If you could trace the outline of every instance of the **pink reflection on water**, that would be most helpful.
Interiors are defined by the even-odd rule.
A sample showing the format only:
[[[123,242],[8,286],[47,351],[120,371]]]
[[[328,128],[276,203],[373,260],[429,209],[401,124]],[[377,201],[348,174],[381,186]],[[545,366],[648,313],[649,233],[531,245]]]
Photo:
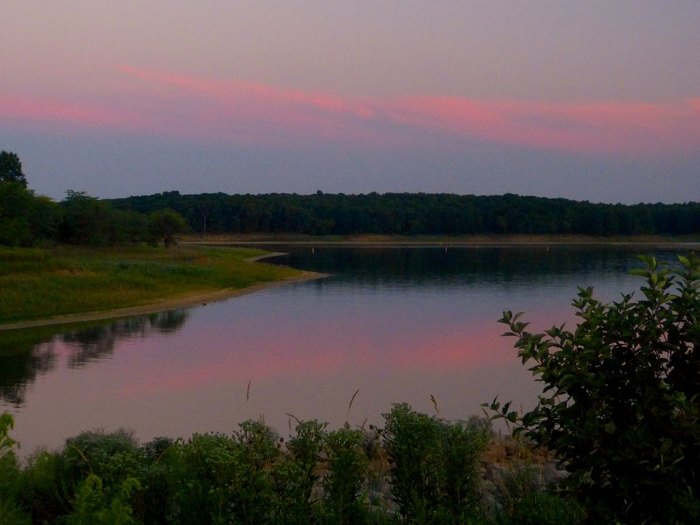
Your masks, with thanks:
[[[193,366],[175,367],[167,367],[146,384],[138,377],[121,389],[121,394],[129,397],[146,393],[182,391],[216,383],[226,383],[246,381],[277,380],[287,378],[291,375],[309,374],[319,374],[341,369],[346,364],[342,352],[310,353],[300,356],[285,352],[283,345],[285,341],[279,340],[279,347],[262,351],[255,355],[238,355],[232,352],[222,355],[215,361],[207,361]],[[213,344],[210,340],[205,344]]]
[[[26,455],[40,444],[58,448],[66,437],[91,428],[134,428],[142,441],[159,435],[189,437],[193,432],[230,431],[246,418],[261,418],[281,432],[289,425],[289,412],[302,419],[319,419],[337,427],[347,419],[357,425],[366,420],[381,424],[381,416],[396,402],[408,402],[421,411],[433,413],[432,395],[438,402],[442,417],[458,419],[480,412],[479,405],[497,396],[526,404],[536,397],[537,387],[517,358],[512,339],[500,337],[506,327],[496,322],[498,315],[485,295],[472,291],[445,300],[440,294],[419,294],[411,300],[390,292],[359,297],[341,294],[319,295],[299,289],[271,291],[191,310],[189,319],[177,333],[145,337],[137,335],[116,341],[113,348],[75,368],[70,365],[85,348],[56,340],[51,344],[56,356],[56,367],[28,387],[27,402],[18,415],[15,437],[23,444]],[[561,308],[544,305],[529,317],[537,329],[562,319]],[[354,393],[359,390],[350,411],[348,404]],[[491,302],[502,303],[500,296]]]
[[[431,337],[424,336],[417,346],[409,353],[396,356],[396,365],[404,368],[421,369],[448,370],[456,368],[464,369],[509,362],[513,357],[496,344],[501,331],[489,327],[478,333],[472,333],[452,332],[440,334],[431,334]]]
[[[176,346],[168,340],[149,340],[147,346],[138,341],[124,342],[120,349],[120,358],[130,363],[129,373],[125,374],[116,395],[124,397],[164,395],[220,386],[238,385],[238,393],[249,382],[256,385],[323,381],[327,378],[341,375],[364,378],[372,376],[401,384],[398,378],[413,374],[471,372],[486,367],[520,367],[513,344],[515,339],[501,337],[507,327],[496,322],[496,315],[491,313],[474,314],[460,322],[415,319],[411,311],[396,325],[360,312],[351,319],[325,319],[321,322],[313,317],[294,317],[293,321],[269,320],[276,315],[272,311],[266,316],[254,316],[241,320],[237,326],[228,330],[221,329],[221,321],[203,316],[194,321],[198,325],[190,337],[186,332],[180,335]],[[528,317],[536,329],[542,329],[551,321],[564,321],[561,311],[543,309]],[[394,316],[401,317],[401,312],[393,312]]]

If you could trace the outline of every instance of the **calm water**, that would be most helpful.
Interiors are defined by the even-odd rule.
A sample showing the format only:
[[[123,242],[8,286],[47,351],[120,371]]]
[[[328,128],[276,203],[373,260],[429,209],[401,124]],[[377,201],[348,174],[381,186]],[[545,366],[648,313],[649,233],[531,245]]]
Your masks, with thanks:
[[[0,332],[0,408],[16,415],[15,436],[25,456],[39,446],[60,447],[64,439],[85,429],[130,427],[144,442],[156,436],[187,437],[196,432],[216,431],[231,432],[246,418],[262,418],[285,436],[292,414],[299,419],[316,418],[336,426],[346,421],[359,425],[365,421],[379,423],[394,402],[407,402],[426,413],[435,413],[432,395],[443,418],[458,419],[480,412],[480,404],[497,396],[528,409],[537,397],[538,386],[516,358],[512,340],[500,336],[505,327],[496,322],[505,308],[525,312],[536,330],[573,319],[570,303],[578,285],[595,286],[597,296],[609,300],[638,287],[640,281],[626,272],[639,264],[635,257],[640,249],[551,247],[547,248],[397,249],[293,248],[275,262],[334,274],[324,279],[272,288],[248,295],[190,309],[79,327]],[[673,251],[656,251],[658,258],[672,259]]]

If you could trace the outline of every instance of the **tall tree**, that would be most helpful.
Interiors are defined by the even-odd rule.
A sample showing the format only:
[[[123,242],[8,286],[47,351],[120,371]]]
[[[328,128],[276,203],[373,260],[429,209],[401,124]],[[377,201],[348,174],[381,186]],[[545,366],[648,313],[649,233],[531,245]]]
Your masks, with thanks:
[[[17,154],[3,150],[0,154],[0,182],[10,182],[20,184],[23,188],[27,188],[27,182],[22,170],[21,162]]]
[[[110,231],[113,214],[109,203],[90,196],[83,192],[68,190],[65,198],[60,204],[62,210],[59,237],[61,241],[71,244],[92,245],[110,245]]]
[[[163,209],[155,211],[150,214],[151,229],[155,239],[162,240],[165,246],[168,247],[178,244],[174,235],[188,231],[188,226],[184,218],[178,213],[170,209]]]

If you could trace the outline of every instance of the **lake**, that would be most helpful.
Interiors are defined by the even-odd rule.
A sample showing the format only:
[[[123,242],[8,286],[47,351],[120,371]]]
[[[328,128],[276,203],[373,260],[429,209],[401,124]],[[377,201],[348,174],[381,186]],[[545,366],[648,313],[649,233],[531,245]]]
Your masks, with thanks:
[[[12,435],[20,444],[23,457],[40,446],[58,449],[66,438],[84,430],[130,428],[142,442],[157,436],[188,437],[195,432],[233,432],[241,421],[261,418],[285,437],[294,418],[327,421],[330,425],[379,423],[395,402],[407,402],[417,410],[455,420],[481,413],[480,405],[497,396],[525,409],[533,406],[540,388],[516,356],[512,338],[501,337],[506,327],[496,322],[504,310],[523,311],[537,331],[558,323],[575,321],[570,304],[580,286],[594,286],[596,296],[610,301],[639,287],[641,280],[627,272],[641,265],[634,255],[649,249],[638,247],[551,246],[524,247],[354,248],[312,246],[270,246],[288,253],[273,262],[331,274],[326,278],[265,289],[255,293],[189,309],[86,325],[0,332],[0,408],[15,415],[16,426]],[[670,249],[654,251],[658,258],[672,261],[676,252]]]

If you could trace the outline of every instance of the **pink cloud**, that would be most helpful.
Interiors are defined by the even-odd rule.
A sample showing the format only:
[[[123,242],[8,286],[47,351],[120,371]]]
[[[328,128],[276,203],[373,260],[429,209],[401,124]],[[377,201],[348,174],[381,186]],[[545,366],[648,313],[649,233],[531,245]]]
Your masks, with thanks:
[[[157,99],[173,97],[173,91],[186,104],[180,104],[181,108],[193,103],[190,110],[185,109],[187,117],[186,131],[174,121],[168,127],[171,133],[177,130],[186,134],[207,134],[209,138],[218,138],[227,141],[250,143],[285,143],[311,140],[368,143],[382,141],[382,136],[370,134],[356,121],[370,119],[373,110],[365,104],[356,103],[328,94],[279,89],[270,86],[237,80],[215,81],[161,72],[139,70],[128,66],[120,66],[120,72],[131,77],[144,81],[147,97],[156,103],[150,109],[157,110],[160,105]]]
[[[125,74],[161,84],[168,84],[180,87],[186,90],[210,95],[228,102],[264,102],[270,105],[279,105],[291,110],[296,105],[329,113],[351,114],[365,118],[371,117],[371,109],[362,104],[354,103],[339,97],[322,93],[309,93],[297,90],[287,90],[275,88],[270,86],[237,80],[221,81],[210,81],[197,78],[158,72],[140,70],[129,66],[120,66],[120,71]]]
[[[551,103],[500,101],[487,102],[456,98],[413,97],[400,100],[396,107],[401,111],[400,118],[407,124],[440,130],[448,134],[474,137],[494,142],[539,148],[592,153],[611,153],[636,154],[673,152],[697,149],[700,145],[700,119],[693,101],[665,104],[613,102],[581,104],[577,103]]]
[[[121,112],[112,109],[60,101],[41,100],[20,96],[13,97],[0,97],[0,118],[4,119],[21,121],[56,122],[61,123],[68,122],[86,126],[113,127],[121,127],[127,125],[129,121],[134,119],[133,115],[128,116]]]
[[[121,66],[119,70],[127,85],[107,102],[87,104],[63,101],[34,100],[28,97],[0,97],[0,118],[19,123],[28,121],[34,126],[59,124],[130,131],[225,143],[274,145],[334,142],[371,147],[454,147],[477,140],[523,147],[595,154],[642,155],[672,155],[700,151],[700,98],[661,103],[607,102],[579,103],[559,103],[516,101],[489,101],[455,97],[418,96],[377,99],[350,99],[326,93],[287,89],[237,80],[214,80]]]

